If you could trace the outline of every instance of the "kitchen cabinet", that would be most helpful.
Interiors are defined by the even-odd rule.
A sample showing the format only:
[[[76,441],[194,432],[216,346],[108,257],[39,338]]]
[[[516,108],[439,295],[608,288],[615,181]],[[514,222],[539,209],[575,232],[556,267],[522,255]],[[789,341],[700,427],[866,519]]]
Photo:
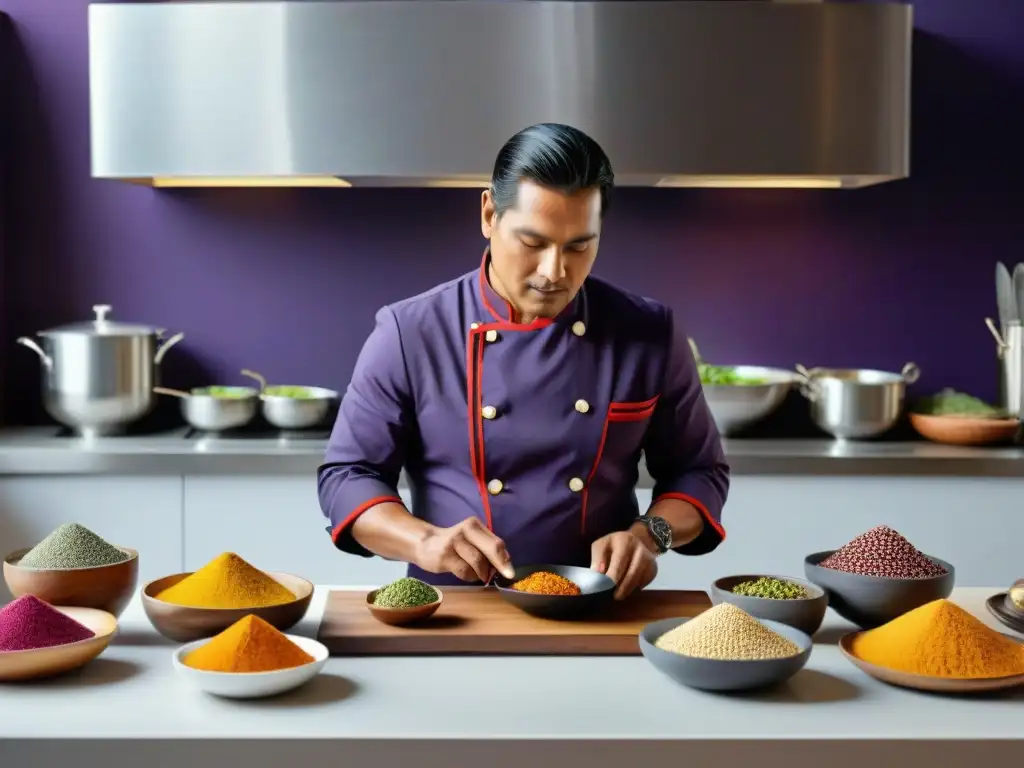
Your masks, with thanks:
[[[16,549],[34,545],[60,525],[71,522],[80,523],[112,543],[131,547],[139,551],[139,584],[182,569],[182,478],[173,476],[153,477],[139,476],[125,477],[18,476],[0,478],[0,549],[3,556]],[[0,584],[0,604],[11,598],[5,586]]]

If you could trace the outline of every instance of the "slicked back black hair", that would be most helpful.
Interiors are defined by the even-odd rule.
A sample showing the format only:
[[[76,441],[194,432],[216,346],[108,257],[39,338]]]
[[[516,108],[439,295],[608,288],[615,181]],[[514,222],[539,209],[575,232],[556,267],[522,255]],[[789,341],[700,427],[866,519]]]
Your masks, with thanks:
[[[614,175],[609,158],[598,143],[582,131],[571,126],[555,123],[540,123],[524,129],[509,139],[497,154],[491,181],[491,193],[498,217],[516,204],[519,181],[530,180],[542,186],[568,194],[584,189],[596,188],[600,189],[602,217],[608,209],[610,194],[614,184]]]

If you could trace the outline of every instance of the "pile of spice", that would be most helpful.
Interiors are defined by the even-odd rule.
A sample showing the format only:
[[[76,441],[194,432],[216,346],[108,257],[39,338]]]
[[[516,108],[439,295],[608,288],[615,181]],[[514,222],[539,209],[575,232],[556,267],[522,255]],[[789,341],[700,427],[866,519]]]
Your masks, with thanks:
[[[744,596],[783,600],[792,599],[804,599],[808,597],[807,591],[801,586],[794,583],[772,577],[760,577],[755,580],[744,581],[736,585],[731,589],[732,593]]]
[[[787,658],[800,654],[800,648],[787,638],[771,630],[745,611],[730,603],[721,603],[659,637],[654,643],[657,648],[682,655],[699,658],[723,660],[759,660]]]
[[[900,534],[891,528],[883,525],[875,527],[855,538],[821,562],[819,566],[854,574],[901,579],[926,578],[940,576],[948,573],[945,568],[929,559]]]
[[[158,600],[183,606],[203,608],[245,609],[283,604],[294,601],[297,596],[274,579],[250,564],[234,553],[222,553],[200,569],[176,584],[161,591],[155,596]]]
[[[95,633],[75,620],[55,609],[47,603],[32,595],[26,595],[11,602],[0,610],[0,652],[32,650],[68,644],[92,638]]]
[[[68,523],[60,526],[25,554],[18,563],[19,566],[43,569],[57,569],[86,568],[111,565],[129,560],[131,556],[123,550],[109,543],[87,528],[77,523]]]
[[[511,585],[511,589],[528,593],[548,595],[576,596],[581,594],[582,590],[575,582],[552,572],[540,571],[531,574],[517,581]]]
[[[184,657],[182,661],[185,665],[195,669],[216,672],[239,673],[253,673],[273,671],[300,666],[311,662],[315,659],[269,623],[254,615],[250,614],[239,620],[204,644]]]
[[[939,599],[919,607],[881,626],[855,635],[850,649],[855,656],[871,664],[914,674],[957,679],[985,679],[1024,674],[1024,645],[993,630],[954,603],[944,599]]]
[[[403,577],[378,590],[374,596],[373,605],[385,608],[409,608],[432,604],[439,599],[437,591],[431,586],[420,580],[410,577]]]

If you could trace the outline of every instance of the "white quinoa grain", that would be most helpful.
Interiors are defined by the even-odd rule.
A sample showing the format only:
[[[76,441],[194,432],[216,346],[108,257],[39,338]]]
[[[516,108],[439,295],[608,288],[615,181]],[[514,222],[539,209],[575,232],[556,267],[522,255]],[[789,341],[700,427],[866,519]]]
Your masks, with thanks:
[[[724,660],[757,660],[786,658],[800,654],[800,648],[793,642],[763,625],[755,618],[741,609],[729,603],[721,603],[659,637],[654,644],[662,650],[693,657]]]

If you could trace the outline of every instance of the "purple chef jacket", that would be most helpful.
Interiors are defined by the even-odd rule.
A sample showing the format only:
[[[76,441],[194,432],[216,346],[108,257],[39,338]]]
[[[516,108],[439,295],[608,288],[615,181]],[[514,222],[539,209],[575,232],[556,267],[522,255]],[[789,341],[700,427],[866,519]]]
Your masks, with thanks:
[[[396,489],[403,467],[410,487],[412,515],[445,528],[474,515],[505,542],[514,564],[549,563],[589,566],[591,543],[606,534],[627,529],[640,514],[634,490],[642,451],[654,483],[653,499],[674,498],[691,502],[705,518],[703,533],[675,551],[693,556],[711,551],[726,537],[720,521],[730,481],[719,434],[706,403],[687,336],[675,327],[671,309],[591,276],[559,317],[525,324],[514,322],[512,308],[488,284],[486,250],[480,269],[379,310],[344,395],[318,477],[319,500],[335,545],[345,552],[370,557],[351,535],[351,526],[361,513],[384,501],[403,503]],[[430,574],[410,564],[408,574],[437,585],[464,583],[452,574]]]

